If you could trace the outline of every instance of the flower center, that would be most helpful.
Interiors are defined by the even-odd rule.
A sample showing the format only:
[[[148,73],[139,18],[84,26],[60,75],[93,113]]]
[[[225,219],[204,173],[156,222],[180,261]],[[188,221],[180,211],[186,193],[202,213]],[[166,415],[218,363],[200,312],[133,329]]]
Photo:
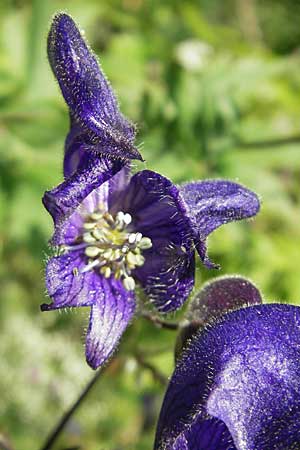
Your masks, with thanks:
[[[114,217],[108,212],[103,213],[99,210],[88,216],[83,226],[82,243],[81,245],[88,260],[87,264],[82,271],[83,273],[93,269],[98,269],[101,274],[108,278],[112,275],[117,279],[121,280],[125,288],[129,291],[135,289],[135,281],[131,274],[132,270],[143,265],[146,260],[142,254],[143,251],[152,247],[151,239],[138,232],[129,232],[127,228],[132,221],[132,218],[130,214],[119,211]]]

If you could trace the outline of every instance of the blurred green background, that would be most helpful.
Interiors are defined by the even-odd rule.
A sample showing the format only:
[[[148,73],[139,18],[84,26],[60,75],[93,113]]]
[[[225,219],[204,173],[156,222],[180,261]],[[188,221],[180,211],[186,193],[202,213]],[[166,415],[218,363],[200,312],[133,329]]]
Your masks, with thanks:
[[[123,112],[140,126],[137,141],[147,162],[137,167],[158,170],[176,182],[213,177],[223,177],[239,181],[258,193],[262,200],[261,214],[253,221],[228,225],[214,233],[209,242],[210,257],[223,265],[219,273],[198,266],[197,285],[215,275],[238,273],[251,278],[262,290],[267,301],[300,302],[300,0],[227,0],[190,0],[184,1],[108,0],[0,0],[0,163],[1,182],[0,215],[1,226],[0,379],[0,449],[37,450],[63,411],[70,405],[92,374],[84,360],[84,332],[88,311],[40,313],[39,304],[46,301],[43,274],[52,224],[41,203],[43,192],[61,181],[63,145],[68,128],[68,113],[46,59],[46,37],[52,14],[60,9],[69,12],[85,31],[91,45],[99,56],[104,70],[118,94]],[[156,419],[164,391],[160,378],[146,363],[156,366],[167,378],[173,369],[174,332],[157,329],[143,319],[138,319],[126,332],[114,363],[101,378],[56,445],[55,449],[148,450],[152,446]],[[180,311],[172,320],[180,317]]]

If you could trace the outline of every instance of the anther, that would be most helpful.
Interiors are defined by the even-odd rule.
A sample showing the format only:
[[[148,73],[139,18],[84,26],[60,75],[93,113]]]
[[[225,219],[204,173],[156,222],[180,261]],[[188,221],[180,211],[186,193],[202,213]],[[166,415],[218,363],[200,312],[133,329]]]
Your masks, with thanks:
[[[102,220],[103,214],[99,212],[95,212],[90,215],[92,216],[90,216],[93,221],[99,221],[101,218]]]
[[[96,224],[93,222],[85,222],[83,226],[84,228],[84,229],[88,230],[92,230],[95,226]]]
[[[144,264],[145,260],[145,259],[142,255],[138,254],[136,256],[136,265],[138,266],[142,266]]]
[[[114,251],[110,248],[108,249],[103,253],[103,257],[107,260],[110,260],[112,256],[113,252]]]
[[[134,290],[135,286],[135,280],[131,277],[125,277],[123,280],[123,284],[126,290],[130,291]]]
[[[98,247],[92,246],[88,246],[87,248],[86,246],[85,253],[88,257],[93,258],[99,255],[100,253],[100,251]]]
[[[116,216],[116,220],[122,222],[124,221],[124,217],[125,213],[124,215],[123,211],[119,211]]]
[[[129,235],[128,240],[129,244],[134,244],[136,240],[136,233],[132,233],[130,234]]]
[[[111,275],[111,268],[107,266],[103,266],[102,268],[101,266],[100,273],[104,275],[105,278],[109,278]]]
[[[142,237],[142,238],[138,244],[138,247],[142,250],[150,249],[152,246],[152,242],[150,238],[146,237]]]
[[[105,220],[109,225],[113,227],[115,224],[114,220],[111,214],[107,212],[103,215],[104,220]]]
[[[91,235],[93,234],[89,233],[84,233],[83,236],[83,241],[87,243],[91,243],[96,242],[96,238]]]
[[[137,264],[138,266],[143,265],[145,259],[144,258],[142,255],[136,254],[132,252],[129,252],[126,257],[126,261],[134,268]]]
[[[123,220],[126,225],[129,225],[131,223],[132,219],[131,215],[129,213],[125,213],[127,214],[124,214]]]
[[[141,240],[142,238],[142,235],[139,231],[138,233],[137,231],[135,241],[137,245]]]
[[[102,232],[99,228],[95,228],[92,232],[92,234],[96,240],[101,240],[103,237],[103,230]]]
[[[66,250],[75,250],[82,248],[88,260],[86,266],[79,272],[84,273],[95,268],[106,278],[110,278],[112,275],[116,279],[121,281],[126,290],[130,291],[135,289],[135,281],[131,274],[134,269],[143,265],[145,261],[145,259],[141,252],[152,247],[151,239],[143,236],[140,232],[131,232],[125,229],[132,221],[131,215],[120,210],[114,217],[108,212],[102,213],[100,208],[88,216],[83,226],[83,234],[79,243],[66,248]]]

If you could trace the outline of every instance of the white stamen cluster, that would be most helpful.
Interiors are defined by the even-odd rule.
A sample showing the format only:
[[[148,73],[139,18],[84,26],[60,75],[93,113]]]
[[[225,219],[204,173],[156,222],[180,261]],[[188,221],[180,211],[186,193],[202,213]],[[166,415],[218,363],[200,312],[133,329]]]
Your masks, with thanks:
[[[131,274],[132,270],[143,265],[145,261],[142,251],[152,247],[151,239],[138,232],[130,232],[126,229],[132,221],[131,215],[120,211],[114,217],[108,212],[103,213],[99,210],[88,216],[83,226],[83,232],[80,244],[70,247],[74,249],[79,247],[83,249],[88,261],[82,272],[86,272],[93,269],[97,269],[104,277],[108,278],[112,275],[117,279],[121,280],[125,288],[129,291],[134,290],[135,286],[135,281]]]

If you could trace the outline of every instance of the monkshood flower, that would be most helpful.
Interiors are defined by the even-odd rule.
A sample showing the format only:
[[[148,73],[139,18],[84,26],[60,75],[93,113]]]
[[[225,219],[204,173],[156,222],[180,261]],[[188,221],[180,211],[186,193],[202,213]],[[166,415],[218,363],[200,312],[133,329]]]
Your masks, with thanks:
[[[132,176],[128,166],[117,160],[101,158],[90,160],[59,186],[45,193],[44,204],[54,219],[55,229],[52,244],[56,250],[56,255],[48,261],[46,278],[47,290],[54,303],[42,306],[42,310],[86,306],[92,307],[86,342],[86,359],[93,368],[100,366],[111,354],[132,317],[135,309],[135,285],[141,286],[148,298],[160,312],[167,313],[180,307],[193,289],[195,264],[194,255],[196,248],[203,262],[209,267],[213,266],[206,254],[205,239],[211,232],[222,224],[252,216],[258,212],[259,202],[255,194],[238,184],[228,181],[216,180],[188,183],[178,188],[170,180],[155,172],[148,170],[141,171]]]
[[[86,355],[88,363],[94,368],[100,366],[109,357],[135,311],[135,288],[137,284],[141,286],[152,303],[162,312],[172,311],[181,306],[193,288],[194,280],[194,254],[196,248],[207,267],[214,267],[207,257],[205,242],[208,235],[216,228],[225,223],[253,216],[259,210],[259,203],[255,194],[238,184],[220,180],[190,183],[178,188],[167,179],[157,173],[145,170],[131,176],[128,160],[141,157],[133,146],[134,129],[120,113],[115,97],[98,64],[71,18],[65,14],[58,14],[53,21],[48,40],[48,54],[51,66],[70,110],[71,129],[66,141],[64,168],[65,182],[45,194],[43,202],[55,221],[55,231],[52,242],[57,254],[48,262],[46,280],[49,294],[53,301],[51,305],[42,305],[42,310],[81,306],[92,307],[86,342]]]
[[[249,282],[240,278],[222,279],[211,286],[199,296],[206,303],[202,311],[202,320],[208,320],[209,325],[197,332],[179,359],[165,396],[158,424],[154,449],[160,450],[295,450],[300,448],[300,307],[284,304],[252,304],[262,301],[256,287],[251,288]]]
[[[67,137],[65,145],[64,175],[67,177],[73,173],[82,159],[99,157],[108,155],[113,158],[121,157],[127,159],[142,159],[140,154],[134,146],[135,129],[133,125],[120,113],[116,99],[100,67],[96,57],[92,52],[71,17],[63,13],[59,13],[54,17],[48,37],[48,57],[53,73],[57,79],[70,113],[70,131]]]

